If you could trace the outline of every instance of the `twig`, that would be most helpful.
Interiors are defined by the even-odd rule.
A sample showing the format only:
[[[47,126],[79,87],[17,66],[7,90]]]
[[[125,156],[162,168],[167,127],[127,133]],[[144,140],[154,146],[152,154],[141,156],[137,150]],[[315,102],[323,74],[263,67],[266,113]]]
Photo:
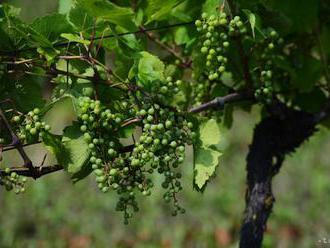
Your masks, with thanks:
[[[135,34],[142,33],[146,31],[154,31],[167,29],[174,28],[180,26],[190,25],[194,25],[194,23],[192,20],[191,22],[187,22],[179,23],[168,25],[158,27],[150,28],[145,29],[145,31],[140,30],[140,29],[135,31],[129,32],[120,33],[115,35],[114,34],[98,37],[93,38],[94,42],[96,40],[111,38],[129,35],[131,34]],[[19,49],[12,51],[0,51],[0,55],[6,55],[14,53],[16,55],[21,52],[36,50],[39,47],[30,47],[28,48]],[[62,42],[56,43],[52,46],[57,47],[67,46],[68,44],[69,43],[75,45],[73,44],[77,44],[80,42],[76,42],[70,41],[72,42]],[[90,40],[92,38],[87,38],[87,40]]]
[[[214,99],[208,102],[193,108],[188,111],[191,113],[198,113],[206,110],[218,108],[219,109],[223,109],[225,105],[226,104],[240,101],[247,100],[251,100],[254,98],[252,94],[251,93],[243,92],[241,93],[234,93],[221,97],[217,97]]]
[[[184,58],[172,48],[166,45],[162,42],[149,31],[148,31],[142,26],[141,25],[141,30],[149,39],[172,55],[181,61],[182,63],[186,64],[186,59]]]
[[[27,168],[23,167],[14,167],[10,168],[10,173],[14,172],[22,176],[31,177],[35,179],[39,178],[45,175],[58,171],[63,169],[63,167],[59,165],[54,165],[52,166],[46,166],[38,167],[34,167],[34,170],[32,171]],[[0,170],[0,176],[9,175],[4,170]]]

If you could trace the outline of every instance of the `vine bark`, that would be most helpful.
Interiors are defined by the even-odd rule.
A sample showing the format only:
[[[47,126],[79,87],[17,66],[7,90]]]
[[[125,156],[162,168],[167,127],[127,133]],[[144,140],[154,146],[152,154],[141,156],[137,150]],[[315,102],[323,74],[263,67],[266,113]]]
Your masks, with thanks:
[[[247,178],[246,207],[241,230],[240,245],[241,248],[257,248],[262,246],[263,235],[266,229],[267,221],[272,210],[275,199],[272,190],[272,179],[279,171],[286,155],[293,152],[307,139],[316,131],[316,125],[319,120],[318,116],[308,113],[291,109],[280,103],[277,103],[269,109],[269,116],[262,119],[255,129],[252,143],[250,146],[247,158]]]

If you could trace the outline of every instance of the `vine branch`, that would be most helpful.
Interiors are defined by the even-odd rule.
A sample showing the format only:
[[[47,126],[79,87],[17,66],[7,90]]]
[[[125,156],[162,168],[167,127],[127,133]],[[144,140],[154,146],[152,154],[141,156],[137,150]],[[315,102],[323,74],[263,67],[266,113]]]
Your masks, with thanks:
[[[235,92],[237,93],[232,93],[225,96],[220,97],[216,97],[216,98],[210,101],[193,108],[188,111],[191,113],[197,113],[208,110],[213,109],[217,109],[221,110],[224,108],[225,104],[246,100],[251,100],[254,98],[252,93],[242,92],[241,93]]]

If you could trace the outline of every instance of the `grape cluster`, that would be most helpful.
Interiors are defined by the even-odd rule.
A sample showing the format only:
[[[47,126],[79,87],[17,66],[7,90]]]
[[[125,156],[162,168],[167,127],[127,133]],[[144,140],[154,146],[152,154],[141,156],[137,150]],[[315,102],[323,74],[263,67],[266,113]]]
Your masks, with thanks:
[[[196,73],[195,77],[200,83],[193,87],[196,104],[199,104],[207,99],[212,93],[215,88],[220,85],[226,87],[222,83],[222,76],[231,66],[229,59],[228,49],[243,49],[254,52],[249,61],[255,63],[255,67],[248,72],[255,83],[255,96],[258,101],[269,104],[272,100],[275,88],[274,81],[281,80],[277,77],[283,73],[278,73],[278,69],[274,63],[281,55],[280,48],[283,43],[283,39],[281,39],[276,31],[270,28],[263,30],[258,30],[258,39],[255,34],[247,33],[249,21],[243,21],[240,16],[236,16],[229,18],[223,11],[218,15],[207,16],[204,12],[201,19],[194,22],[199,33],[200,52],[202,55],[202,59],[198,58],[200,62],[197,61],[198,66],[195,71]],[[273,78],[275,74],[277,78]]]
[[[258,88],[255,91],[255,98],[259,101],[268,104],[272,102],[274,91],[273,82],[277,80],[274,76],[274,70],[279,69],[274,65],[274,61],[280,56],[279,48],[283,42],[283,39],[279,37],[278,33],[273,30],[268,30],[268,32],[265,32],[265,38],[259,42],[256,46],[255,50],[256,54],[260,55],[259,58],[260,70],[256,71],[258,77],[256,81],[260,83]],[[278,70],[276,75],[283,75]]]
[[[14,127],[17,131],[18,136],[22,142],[32,143],[37,141],[42,137],[45,132],[49,132],[50,130],[50,126],[43,121],[42,122],[42,117],[41,112],[39,108],[36,108],[29,112],[25,115],[16,115],[12,117],[11,122]]]
[[[202,45],[200,52],[204,55],[206,68],[205,73],[207,77],[210,81],[217,80],[219,79],[222,73],[226,71],[226,66],[227,60],[226,53],[230,45],[228,37],[228,25],[226,13],[222,13],[217,17],[213,15],[207,18],[206,14],[202,14],[202,20],[196,20],[195,24],[197,27],[197,29],[200,33],[200,41]]]
[[[191,144],[194,133],[191,131],[192,123],[186,121],[183,115],[167,108],[162,108],[156,104],[145,104],[139,109],[135,111],[128,111],[130,115],[135,114],[134,118],[140,121],[142,125],[142,134],[132,147],[131,151],[123,151],[123,147],[116,135],[127,117],[104,107],[100,102],[86,97],[80,99],[79,105],[81,110],[78,120],[81,124],[80,129],[84,134],[84,138],[88,144],[91,154],[89,161],[94,172],[99,189],[103,192],[107,192],[112,189],[120,196],[115,210],[124,212],[124,222],[128,224],[128,219],[131,218],[134,211],[138,211],[138,207],[135,194],[139,193],[145,196],[149,196],[154,185],[151,175],[155,172],[164,174],[165,178],[162,186],[167,190],[164,196],[166,202],[173,201],[175,208],[172,215],[176,215],[178,211],[184,212],[184,208],[180,207],[176,198],[176,193],[182,189],[180,181],[181,173],[173,171],[184,161],[185,144]],[[123,113],[127,112],[127,108]]]
[[[199,37],[201,46],[200,53],[203,55],[201,64],[202,72],[198,74],[197,79],[199,83],[194,88],[195,101],[199,105],[212,90],[222,78],[222,75],[227,71],[228,63],[228,51],[230,48],[232,43],[236,36],[243,36],[248,32],[243,22],[239,16],[236,16],[230,20],[224,12],[223,12],[216,16],[214,15],[208,16],[203,12],[201,20],[196,20],[195,24],[200,35]]]
[[[169,76],[164,80],[162,80],[157,83],[159,84],[154,84],[151,90],[152,95],[157,98],[157,101],[162,103],[165,104],[169,104],[171,101],[173,96],[179,92],[180,91],[179,88],[182,84],[183,82],[180,80],[176,80],[175,82],[171,76]]]
[[[258,101],[265,102],[268,104],[270,104],[273,93],[272,83],[271,78],[272,80],[272,71],[270,70],[266,70],[268,71],[262,71],[261,73],[260,80],[261,84],[260,88],[256,89],[255,92],[255,97]]]
[[[167,190],[163,197],[166,202],[173,202],[175,209],[172,215],[176,215],[177,211],[184,212],[183,208],[179,206],[178,202],[175,195],[182,189],[180,181],[181,175],[179,172],[175,172],[175,170],[184,160],[186,144],[192,144],[192,138],[196,135],[192,132],[193,124],[185,119],[184,116],[167,108],[161,108],[157,103],[147,108],[141,109],[138,113],[139,117],[143,119],[143,125],[142,134],[133,151],[131,158],[131,165],[141,167],[151,173],[155,170],[159,173],[164,175],[165,178],[162,187]],[[149,194],[148,190],[145,194]]]
[[[10,168],[6,168],[4,171],[5,174],[1,176],[0,177],[0,185],[4,186],[6,190],[10,191],[13,190],[17,194],[26,192],[25,191],[25,189],[26,177],[21,176],[14,172],[10,172]]]

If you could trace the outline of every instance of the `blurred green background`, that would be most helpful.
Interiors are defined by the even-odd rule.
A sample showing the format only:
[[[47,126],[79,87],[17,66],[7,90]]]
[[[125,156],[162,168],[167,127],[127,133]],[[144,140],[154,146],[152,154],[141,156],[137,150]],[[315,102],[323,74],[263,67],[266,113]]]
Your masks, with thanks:
[[[77,248],[84,247],[162,247],[166,248],[177,247],[237,247],[237,239],[244,206],[245,180],[245,159],[253,128],[260,118],[254,110],[252,115],[242,112],[236,112],[233,129],[223,131],[222,146],[226,150],[216,176],[202,195],[192,190],[192,166],[188,160],[184,167],[184,190],[180,195],[182,203],[187,210],[186,214],[172,217],[169,208],[162,202],[162,189],[156,188],[151,198],[140,198],[141,209],[128,226],[123,225],[122,215],[114,211],[116,197],[113,193],[103,194],[98,191],[92,178],[74,185],[64,173],[59,172],[40,179],[36,182],[29,181],[26,194],[18,195],[0,189],[0,247],[68,247]],[[286,159],[280,174],[275,178],[274,187],[276,201],[265,238],[264,247],[277,247],[281,248],[292,247],[325,247],[317,243],[320,238],[330,239],[330,186],[329,179],[330,155],[330,136],[328,131],[321,128],[319,132],[307,142],[294,154]],[[8,2],[22,8],[21,14],[24,19],[29,20],[57,9],[57,1],[45,0],[40,1],[26,0],[17,0]]]

